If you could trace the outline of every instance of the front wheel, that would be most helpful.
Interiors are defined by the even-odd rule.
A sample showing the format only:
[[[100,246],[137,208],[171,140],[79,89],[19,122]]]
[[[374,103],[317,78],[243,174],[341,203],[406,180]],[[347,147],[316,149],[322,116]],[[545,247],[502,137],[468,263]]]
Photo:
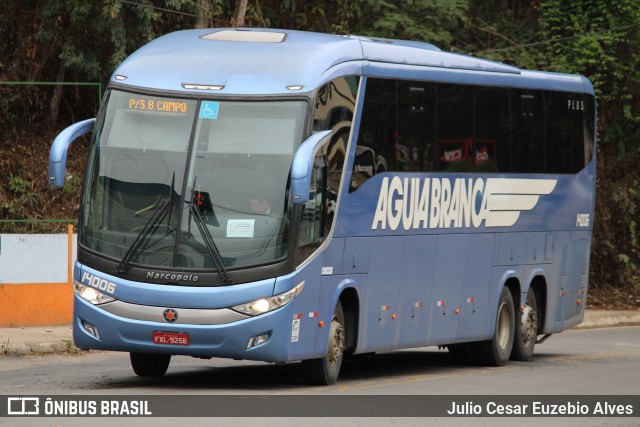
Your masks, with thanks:
[[[345,324],[343,310],[340,302],[338,302],[335,308],[330,327],[328,347],[327,353],[323,358],[306,360],[302,362],[303,372],[308,383],[314,385],[332,385],[336,383],[338,377],[344,354],[345,342]]]
[[[511,354],[513,346],[515,323],[514,304],[510,290],[505,286],[502,291],[498,305],[494,335],[491,340],[475,343],[475,352],[477,360],[482,364],[492,366],[502,366],[506,364]]]
[[[536,342],[538,333],[537,302],[533,289],[529,289],[527,295],[526,304],[523,311],[517,310],[522,315],[518,318],[516,318],[514,336],[514,343],[511,358],[512,360],[527,361],[531,360]]]
[[[135,353],[131,352],[130,357],[131,365],[134,371],[138,376],[149,377],[162,377],[166,372],[170,363],[171,355],[148,354],[140,353]]]

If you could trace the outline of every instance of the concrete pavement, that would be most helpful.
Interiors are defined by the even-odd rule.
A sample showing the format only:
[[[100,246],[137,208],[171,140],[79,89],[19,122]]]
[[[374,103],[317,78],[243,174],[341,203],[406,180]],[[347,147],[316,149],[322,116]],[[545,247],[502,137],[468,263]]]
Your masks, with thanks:
[[[42,354],[60,352],[77,351],[73,344],[72,337],[72,328],[70,324],[61,326],[29,327],[0,328],[0,358],[8,356],[16,356],[34,354]],[[640,325],[640,310],[629,311],[587,310],[583,322],[574,329],[585,329],[618,326]]]

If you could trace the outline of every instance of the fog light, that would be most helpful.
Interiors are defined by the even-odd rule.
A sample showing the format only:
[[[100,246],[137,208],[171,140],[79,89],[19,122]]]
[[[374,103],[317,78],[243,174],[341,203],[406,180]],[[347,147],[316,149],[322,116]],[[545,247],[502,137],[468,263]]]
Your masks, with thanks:
[[[250,338],[247,343],[246,349],[254,348],[255,347],[267,342],[270,337],[270,333],[267,333],[259,335]]]
[[[83,320],[82,321],[82,325],[87,332],[93,336],[98,339],[100,339],[100,335],[97,327]]]

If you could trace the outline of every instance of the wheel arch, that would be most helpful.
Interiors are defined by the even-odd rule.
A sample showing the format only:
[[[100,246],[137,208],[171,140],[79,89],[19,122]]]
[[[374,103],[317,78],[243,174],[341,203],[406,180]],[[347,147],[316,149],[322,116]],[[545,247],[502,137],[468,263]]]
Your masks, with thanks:
[[[503,287],[507,287],[510,290],[514,304],[515,310],[518,311],[520,306],[521,296],[521,285],[520,280],[516,277],[509,277],[505,282]]]
[[[529,286],[528,292],[533,292],[536,298],[538,326],[538,334],[542,333],[544,330],[546,322],[547,308],[547,299],[548,287],[546,277],[540,274],[533,277]]]
[[[327,302],[325,319],[330,319],[336,305],[340,303],[343,311],[346,328],[347,341],[345,344],[347,353],[353,353],[357,348],[360,329],[361,308],[360,299],[359,283],[351,278],[340,281],[331,292],[331,296],[329,300],[329,294],[325,294],[328,300]],[[326,347],[326,337],[323,337],[321,348]]]
[[[358,342],[358,336],[360,320],[360,304],[358,292],[354,287],[347,287],[342,290],[338,299],[342,306],[346,327],[346,334],[345,351],[352,354],[355,350]]]

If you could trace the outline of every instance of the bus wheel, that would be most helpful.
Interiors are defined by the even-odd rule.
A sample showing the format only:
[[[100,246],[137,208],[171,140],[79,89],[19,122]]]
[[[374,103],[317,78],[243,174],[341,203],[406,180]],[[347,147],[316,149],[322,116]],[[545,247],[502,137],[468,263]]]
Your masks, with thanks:
[[[342,362],[345,348],[345,326],[343,310],[340,301],[335,308],[330,327],[328,347],[327,353],[323,358],[306,360],[302,361],[302,365],[307,383],[315,385],[331,385],[336,383]]]
[[[130,355],[130,359],[133,370],[138,376],[153,377],[162,377],[166,372],[170,363],[171,355],[148,354],[140,353],[132,353]]]
[[[496,366],[502,366],[506,364],[510,357],[513,345],[515,324],[514,304],[510,290],[505,286],[502,291],[497,310],[495,330],[493,338],[487,341],[475,343],[474,348],[476,357],[478,362],[485,365]]]
[[[528,361],[532,358],[538,334],[537,325],[537,303],[533,289],[529,289],[524,310],[521,314],[520,318],[516,319],[514,335],[514,343],[511,358],[513,360]]]

